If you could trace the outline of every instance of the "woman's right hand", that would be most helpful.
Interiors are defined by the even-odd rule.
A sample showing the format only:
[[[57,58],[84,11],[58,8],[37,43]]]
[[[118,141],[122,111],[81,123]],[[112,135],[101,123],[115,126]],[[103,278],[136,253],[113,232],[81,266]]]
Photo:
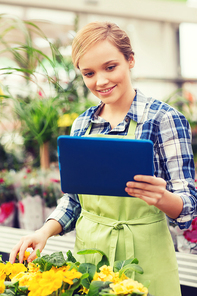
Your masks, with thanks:
[[[62,232],[62,228],[61,224],[57,221],[53,219],[49,219],[39,230],[36,230],[33,234],[25,236],[20,239],[19,243],[15,245],[10,254],[9,262],[14,263],[17,255],[19,252],[19,262],[22,263],[26,249],[32,247],[33,251],[26,261],[30,262],[33,261],[36,257],[36,250],[37,252],[38,248],[41,253],[46,244],[48,238],[54,235],[56,235]]]
[[[33,261],[36,257],[36,252],[39,248],[40,253],[42,251],[46,244],[48,237],[44,232],[42,229],[35,231],[33,234],[22,237],[18,243],[14,246],[10,254],[9,262],[14,263],[17,255],[19,252],[19,262],[22,263],[23,261],[24,255],[27,248],[31,248],[34,250],[33,251],[30,255],[27,260],[29,262]]]

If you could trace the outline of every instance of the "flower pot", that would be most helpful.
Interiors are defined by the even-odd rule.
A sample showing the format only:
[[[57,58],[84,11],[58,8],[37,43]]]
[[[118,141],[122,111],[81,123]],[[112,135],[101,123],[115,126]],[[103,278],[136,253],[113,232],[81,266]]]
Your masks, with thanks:
[[[32,230],[36,230],[40,228],[43,224],[43,199],[38,195],[37,195],[33,197],[29,195],[28,195],[20,201],[18,203],[18,217],[19,227],[23,229]]]

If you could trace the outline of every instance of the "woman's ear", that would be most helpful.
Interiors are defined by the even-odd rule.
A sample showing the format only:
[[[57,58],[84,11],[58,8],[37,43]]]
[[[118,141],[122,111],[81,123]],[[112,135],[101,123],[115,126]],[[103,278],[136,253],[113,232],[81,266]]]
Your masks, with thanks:
[[[131,54],[128,62],[129,62],[129,69],[133,68],[135,64],[135,59],[133,54]]]

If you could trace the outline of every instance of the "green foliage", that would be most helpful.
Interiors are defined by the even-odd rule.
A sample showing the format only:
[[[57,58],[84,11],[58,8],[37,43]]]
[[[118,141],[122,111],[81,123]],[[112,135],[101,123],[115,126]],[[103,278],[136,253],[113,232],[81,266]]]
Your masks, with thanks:
[[[82,281],[82,285],[86,288],[89,289],[91,282],[92,281],[96,271],[96,266],[94,264],[88,263],[81,263],[78,270],[80,272],[83,274],[87,273],[89,276]]]
[[[76,260],[72,254],[73,253],[69,250],[66,254],[67,254],[67,261],[71,262],[76,263]]]
[[[36,253],[38,258],[33,261],[33,263],[39,265],[39,271],[44,272],[49,271],[53,267],[58,268],[64,266],[69,266],[69,271],[72,272],[73,268],[75,269],[77,274],[79,273],[79,279],[78,275],[73,279],[71,284],[64,281],[60,289],[59,289],[50,295],[65,296],[81,296],[84,292],[84,288],[86,288],[86,292],[88,296],[106,296],[117,295],[111,293],[112,289],[110,285],[113,281],[106,281],[94,280],[94,277],[97,271],[97,266],[91,263],[81,263],[77,262],[70,251],[67,252],[67,258],[66,260],[61,252],[57,252],[50,255],[45,255],[41,257],[39,249]],[[129,270],[141,273],[143,272],[141,268],[137,265],[138,261],[136,258],[120,261],[116,261],[114,264],[114,268],[115,272],[119,272],[119,277],[125,272]],[[28,288],[19,286],[19,282],[13,283],[9,281],[5,281],[6,290],[1,295],[17,296],[24,295],[28,295]],[[93,254],[98,253],[107,260],[108,260],[107,256],[100,250],[96,249],[88,249],[86,250],[82,250],[77,253],[82,254]],[[130,296],[145,295],[141,292],[131,292],[131,294],[127,294],[125,295]],[[150,283],[148,280],[144,285],[144,286],[148,287]],[[148,296],[152,296],[149,293]]]
[[[66,265],[66,261],[64,257],[62,252],[56,252],[50,255],[45,255],[41,257],[36,258],[33,262],[34,263],[39,265],[42,272],[49,270],[53,267],[52,266],[56,267],[60,267]]]
[[[108,258],[103,251],[97,249],[91,248],[93,249],[88,249],[80,250],[77,254],[81,255],[92,254],[98,253],[98,254],[102,255],[102,259],[101,260],[97,265],[97,272],[98,272],[100,267],[104,265],[110,266],[109,265],[109,260]]]
[[[124,267],[129,264],[137,264],[139,263],[137,259],[138,258],[135,258],[131,259],[123,260],[119,261],[115,261],[113,269],[114,269],[114,272],[118,272]]]
[[[104,294],[100,294],[102,290],[108,288],[107,291],[109,291],[109,284],[112,282],[106,281],[108,282],[97,281],[93,281],[90,286],[88,296],[102,295]]]
[[[36,164],[39,152],[39,146],[49,141],[51,150],[56,150],[57,146],[56,139],[61,134],[69,134],[72,123],[71,120],[69,126],[58,127],[58,119],[64,114],[70,114],[74,113],[79,115],[92,105],[92,102],[87,99],[88,91],[80,74],[75,70],[70,57],[63,57],[59,50],[60,44],[57,42],[51,43],[47,36],[40,29],[35,23],[27,21],[23,21],[16,17],[4,14],[0,14],[1,27],[0,28],[0,57],[9,56],[15,64],[4,67],[0,69],[0,76],[5,77],[11,76],[15,80],[17,76],[21,78],[18,87],[13,88],[13,85],[0,84],[0,115],[10,121],[10,118],[22,122],[18,130],[24,139],[24,145],[27,151],[33,154]],[[35,37],[42,38],[48,43],[50,50],[47,54],[36,47],[34,41]],[[20,40],[15,40],[14,35],[20,35]],[[64,74],[64,79],[60,80],[59,73]],[[4,109],[9,106],[10,110],[9,115]]]

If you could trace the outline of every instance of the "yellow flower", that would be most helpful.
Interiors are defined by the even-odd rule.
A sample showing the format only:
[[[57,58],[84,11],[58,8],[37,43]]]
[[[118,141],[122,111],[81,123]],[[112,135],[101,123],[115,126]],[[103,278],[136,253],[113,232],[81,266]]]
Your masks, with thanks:
[[[74,269],[70,270],[68,270],[62,271],[63,277],[63,281],[71,285],[73,284],[73,279],[78,278],[79,278],[83,275],[82,274]]]
[[[32,263],[34,262],[29,262],[28,264],[28,268],[29,272],[34,273],[38,272],[40,269],[39,265],[37,264]]]
[[[142,284],[138,282],[133,280],[134,279],[127,279],[115,284],[114,283],[109,285],[112,289],[112,293],[117,294],[115,295],[123,294],[127,295],[128,294],[132,294],[134,292],[142,292],[144,296],[147,296],[148,292],[148,289],[142,285]]]
[[[88,289],[83,286],[78,292],[82,294],[88,294],[89,290],[90,289]]]
[[[14,283],[19,281],[19,286],[24,286],[28,287],[29,283],[29,282],[32,278],[34,275],[34,274],[22,272],[21,272],[18,274],[14,277],[13,277],[11,281]]]
[[[53,266],[52,266],[51,270],[54,270],[55,272],[62,271],[64,272],[69,270],[70,266],[68,265],[66,266],[62,266],[58,268]]]
[[[29,283],[29,292],[30,290],[29,296],[35,296],[37,295],[42,296],[46,296],[51,294],[55,291],[59,289],[62,285],[62,276],[58,273],[53,270],[49,270],[40,274],[42,276],[39,278],[34,277]]]
[[[0,86],[0,96],[4,95],[2,88]],[[1,96],[0,99],[3,99]]]
[[[0,279],[0,294],[4,292],[5,288],[4,280]]]
[[[119,273],[117,272],[113,272],[113,268],[109,266],[108,266],[105,265],[100,268],[100,272],[98,273],[96,272],[93,279],[95,281],[110,281],[114,283],[116,283],[122,281],[123,279],[127,279],[128,277],[127,278],[124,274],[120,277],[122,278],[119,278]]]
[[[3,280],[5,280],[6,276],[5,268],[5,264],[4,263],[0,263],[0,281]]]
[[[58,119],[58,126],[61,127],[67,127],[71,126],[74,121],[78,116],[78,114],[76,113],[67,114],[69,113],[65,114]]]
[[[31,253],[27,251],[25,251],[23,261],[27,261],[28,258]],[[19,257],[19,252],[17,255],[17,260]]]
[[[23,264],[19,263],[15,263],[11,264],[12,263],[8,262],[5,265],[5,269],[4,269],[7,276],[9,276],[11,280],[15,275],[19,274],[18,273],[27,271],[27,269]]]

